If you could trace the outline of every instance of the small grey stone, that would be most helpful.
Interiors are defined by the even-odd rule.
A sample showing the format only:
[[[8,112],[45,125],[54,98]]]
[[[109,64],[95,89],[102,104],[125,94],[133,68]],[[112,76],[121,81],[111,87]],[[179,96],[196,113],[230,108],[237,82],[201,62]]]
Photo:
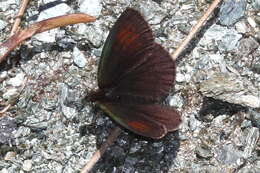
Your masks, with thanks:
[[[1,0],[0,3],[0,8],[2,11],[6,11],[10,6],[10,5],[15,4],[17,4],[18,6],[19,2],[18,0]]]
[[[244,0],[225,0],[221,6],[219,16],[220,23],[223,25],[230,26],[237,22],[240,18],[244,16],[246,8],[246,1]]]
[[[73,108],[64,106],[62,107],[62,111],[64,115],[67,119],[71,119],[72,118],[76,115],[77,115],[77,111]]]
[[[78,67],[82,68],[86,65],[87,61],[84,54],[76,47],[74,47],[72,57],[74,62]]]
[[[252,163],[253,164],[247,165],[245,166],[240,169],[239,169],[238,173],[259,173],[260,171],[260,161],[258,160],[257,160]]]
[[[260,15],[256,16],[255,17],[255,21],[258,25],[259,27],[260,23]],[[259,31],[259,30],[256,29],[256,31],[260,32]]]
[[[1,82],[7,78],[8,76],[8,75],[7,71],[2,71],[0,74],[0,82]]]
[[[252,71],[258,74],[260,74],[260,63],[255,63],[257,64],[252,64]]]
[[[102,49],[98,48],[100,49],[94,49],[94,55],[98,57],[101,57],[102,53]]]
[[[226,165],[231,164],[235,164],[237,163],[240,158],[241,160],[242,154],[239,150],[235,149],[233,145],[232,144],[228,144],[223,146],[217,151],[217,158],[221,163]]]
[[[18,89],[15,88],[11,88],[9,89],[3,94],[3,98],[7,100],[12,100],[16,98],[19,94],[19,93]]]
[[[101,1],[99,0],[79,0],[78,5],[79,3],[79,11],[88,15],[95,16],[99,16],[101,14],[102,6]]]
[[[20,73],[18,74],[14,77],[8,80],[7,83],[7,84],[12,86],[17,87],[21,86],[24,82],[25,75],[23,74],[25,73]]]
[[[34,36],[32,37],[34,38],[41,42],[54,43],[56,41],[56,37],[55,39],[57,32],[58,34],[59,29],[56,28],[42,33],[37,34]]]
[[[253,128],[250,128],[250,130],[245,140],[244,158],[246,158],[246,159],[252,156],[252,153],[255,148],[257,145],[257,143],[259,139],[259,129],[255,127],[251,127]]]
[[[245,21],[246,20],[240,20],[242,21],[238,21],[235,25],[236,30],[240,33],[246,33],[250,31],[250,30]]]
[[[17,138],[26,136],[30,134],[31,132],[30,128],[22,126],[21,127],[20,126],[16,132],[15,131],[14,137]]]
[[[201,125],[202,123],[198,120],[197,120],[193,114],[191,116],[190,114],[189,124],[190,130],[194,131],[199,129],[200,127],[201,129]]]
[[[0,30],[4,29],[7,25],[7,22],[6,22],[2,20],[0,20]]]
[[[176,76],[176,82],[185,82],[186,81],[185,76],[185,75],[181,73],[177,73]]]
[[[203,158],[208,159],[212,157],[213,157],[213,155],[209,148],[207,147],[209,146],[203,145],[199,146],[197,146],[196,149],[196,151],[195,151],[198,156]]]
[[[251,121],[247,120],[244,120],[241,124],[241,128],[245,128],[252,127],[252,125]]]
[[[253,87],[253,85],[248,81],[244,81],[246,83],[244,83],[243,84],[243,80],[236,75],[227,73],[217,73],[210,76],[212,77],[207,80],[203,81],[200,85],[200,91],[204,96],[209,97],[220,100],[235,104],[239,104],[244,106],[248,106],[254,108],[259,108],[260,106],[260,99],[257,94],[258,94],[257,89]]]
[[[231,34],[227,34],[221,39],[223,40],[219,40],[218,43],[218,47],[221,52],[231,51],[237,48],[237,44],[240,39],[242,36],[240,34],[236,33],[229,33]]]
[[[11,118],[7,116],[0,118],[0,144],[5,144],[9,145],[14,138],[13,133],[16,130],[17,126],[14,118]]]
[[[217,25],[212,25],[214,26],[210,27],[204,35],[204,39],[201,39],[201,41],[199,43],[205,46],[208,46],[212,44],[217,42],[218,43],[217,45],[218,49],[222,52],[231,51],[237,49],[237,46],[238,42],[242,36],[242,35],[238,33],[235,29],[231,28],[231,29]]]
[[[125,160],[125,164],[131,167],[131,166],[135,165],[138,161],[139,160],[135,157],[127,156]]]
[[[226,65],[227,67],[225,60],[223,56],[219,54],[208,54],[210,55],[206,55],[200,58],[200,59],[197,63],[195,67],[197,68],[195,69],[210,70],[208,69],[219,68],[220,70],[220,72],[227,72]]]
[[[255,10],[258,11],[260,10],[260,1],[258,0],[252,0],[252,5]]]
[[[250,54],[250,52],[251,52],[259,47],[259,43],[254,39],[250,37],[249,38],[245,38],[240,40],[239,45],[239,49],[240,53],[246,54]]]
[[[255,111],[252,109],[250,109],[249,112],[251,120],[253,126],[260,128],[260,113]]]
[[[248,23],[254,28],[256,28],[258,26],[254,18],[250,16],[250,17],[247,18]]]
[[[77,112],[74,108],[70,107],[67,106],[67,104],[72,100],[70,99],[74,99],[75,98],[71,98],[69,97],[73,97],[71,92],[70,92],[68,87],[67,85],[62,83],[63,84],[59,84],[59,106],[61,111],[67,119],[71,119],[73,117],[77,114]]]
[[[4,158],[4,160],[9,161],[14,161],[15,158],[17,154],[15,152],[9,151],[11,152],[7,152]]]
[[[147,21],[149,21],[150,24],[159,24],[166,15],[167,14],[165,9],[163,9],[155,2],[151,0],[146,0],[148,1],[140,1],[140,2],[137,7],[139,11],[143,14]]]
[[[184,104],[184,100],[182,96],[178,94],[171,96],[168,97],[170,107],[171,106],[181,108]]]
[[[101,46],[103,39],[103,32],[98,25],[99,24],[95,25],[92,25],[88,26],[84,24],[80,24],[78,29],[77,32],[78,33],[84,35],[89,42],[95,47],[97,48]]]
[[[24,162],[22,168],[24,171],[31,171],[32,167],[32,160],[24,160]]]
[[[73,10],[65,3],[61,3],[59,4],[54,6],[50,8],[48,8],[45,10],[41,11],[41,14],[40,12],[38,19],[37,17],[37,21],[40,21],[54,17],[55,17],[67,14],[71,12]]]
[[[221,116],[217,116],[217,117],[213,119],[212,124],[216,125],[214,126],[219,126],[220,127],[228,117],[226,116],[228,115],[219,115]]]
[[[9,171],[5,168],[4,168],[0,170],[1,173],[9,173]]]
[[[0,46],[0,56],[2,56],[8,52],[8,48],[5,46]]]

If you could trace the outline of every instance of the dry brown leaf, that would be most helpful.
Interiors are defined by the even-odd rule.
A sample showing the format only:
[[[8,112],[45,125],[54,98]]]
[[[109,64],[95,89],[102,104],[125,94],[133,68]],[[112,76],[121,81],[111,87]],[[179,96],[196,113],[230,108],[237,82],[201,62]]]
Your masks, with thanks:
[[[38,33],[39,33],[52,29],[72,24],[80,23],[84,23],[91,22],[95,21],[95,18],[91,16],[84,14],[68,14],[70,15],[65,15],[52,18],[41,21],[31,25],[26,29],[19,31],[12,36],[10,38],[0,45],[0,64],[12,50],[23,41]]]

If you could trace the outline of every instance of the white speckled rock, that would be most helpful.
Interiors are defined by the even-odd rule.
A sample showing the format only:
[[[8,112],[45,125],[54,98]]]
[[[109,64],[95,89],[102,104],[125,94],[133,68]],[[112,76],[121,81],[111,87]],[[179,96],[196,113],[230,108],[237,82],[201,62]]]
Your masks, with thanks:
[[[101,6],[101,1],[99,0],[79,0],[79,8],[80,6],[79,10],[80,12],[93,16],[99,16],[101,14],[102,4]]]

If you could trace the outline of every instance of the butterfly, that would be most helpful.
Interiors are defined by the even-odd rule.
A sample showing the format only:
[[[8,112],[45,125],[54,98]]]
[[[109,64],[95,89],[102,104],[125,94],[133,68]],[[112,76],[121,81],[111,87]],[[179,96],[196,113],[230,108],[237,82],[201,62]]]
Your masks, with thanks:
[[[127,8],[121,15],[115,23],[110,32],[105,42],[102,52],[99,64],[97,77],[99,89],[87,96],[88,100],[96,103],[115,121],[127,129],[139,135],[156,139],[162,138],[168,132],[176,130],[181,122],[181,117],[176,110],[170,107],[162,105],[158,103],[162,98],[167,96],[175,80],[176,70],[175,62],[171,58],[170,54],[160,45],[154,42],[153,34],[148,24],[139,12],[131,8]]]

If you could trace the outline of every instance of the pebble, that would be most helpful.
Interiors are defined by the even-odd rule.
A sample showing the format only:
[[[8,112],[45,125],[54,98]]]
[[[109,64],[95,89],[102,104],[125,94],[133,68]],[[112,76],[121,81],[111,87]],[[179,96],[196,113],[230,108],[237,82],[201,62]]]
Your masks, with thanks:
[[[31,171],[32,167],[32,160],[24,160],[24,162],[22,168],[24,171],[29,171],[27,172]]]
[[[228,28],[218,25],[215,24],[208,29],[204,35],[205,38],[200,41],[199,43],[202,45],[208,46],[214,43],[218,43],[216,45],[221,52],[231,51],[237,49],[237,45],[242,36],[242,35],[238,33],[235,29],[231,28]]]
[[[2,20],[0,20],[0,30],[4,29],[7,25],[7,22],[6,22]]]
[[[243,20],[240,21],[235,24],[235,26],[236,30],[240,33],[246,33],[250,31],[248,27],[247,26],[246,22]]]
[[[252,0],[252,4],[253,8],[257,11],[260,11],[260,1],[258,0]]]
[[[257,95],[257,89],[253,87],[251,83],[244,82],[242,78],[240,78],[236,75],[227,73],[214,73],[208,80],[204,80],[200,85],[200,92],[205,96],[235,104],[239,104],[243,106],[246,106],[254,108],[259,108],[260,106],[260,99]],[[253,88],[248,88],[248,86],[252,86],[252,87]]]
[[[148,22],[149,20],[149,24],[158,24],[164,19],[167,14],[164,8],[163,10],[156,2],[152,1],[148,0],[150,1],[140,1],[140,3],[138,7],[138,9],[145,17]]]
[[[88,15],[95,16],[97,17],[98,16],[101,14],[102,7],[101,0],[80,0],[78,1],[79,5],[79,11]]]
[[[16,77],[10,78],[7,82],[7,84],[15,87],[19,87],[20,86],[24,83],[25,75],[24,73],[20,73],[15,76]]]
[[[246,1],[244,0],[227,0],[225,1],[224,1],[220,8],[219,19],[221,24],[226,26],[230,26],[234,24],[241,18],[244,16],[246,8]]]
[[[201,145],[196,147],[196,151],[195,151],[198,156],[203,158],[208,159],[212,157],[213,157],[213,153],[212,155],[210,148],[209,150],[208,146],[204,145]]]
[[[10,88],[12,89],[8,89],[3,95],[3,98],[7,100],[11,100],[17,96],[19,95],[18,89],[14,88]]]
[[[13,4],[17,4],[18,6],[18,2],[15,0],[1,0],[0,3],[0,10],[5,11]]]
[[[78,67],[82,68],[86,65],[87,61],[85,55],[76,47],[75,46],[73,50],[72,57],[74,62]]]
[[[257,25],[255,21],[252,17],[248,17],[247,20],[250,25],[254,28],[256,28]]]
[[[8,151],[10,152],[7,152],[4,158],[4,160],[11,161],[13,161],[15,159],[16,155],[16,153],[12,151]]]
[[[245,147],[243,155],[244,155],[244,159],[245,157],[246,159],[252,156],[252,153],[255,148],[257,145],[259,138],[259,129],[255,127],[251,127],[253,128],[250,128],[249,132],[245,140]]]
[[[228,165],[235,164],[239,161],[242,156],[242,153],[238,150],[231,144],[226,144],[222,146],[218,151],[217,159],[223,164]]]
[[[72,10],[70,6],[69,6],[65,3],[61,3],[59,4],[54,6],[50,8],[44,9],[46,10],[41,11],[37,19],[37,21],[40,21],[54,17],[55,17],[67,14],[71,12],[72,12]]]

